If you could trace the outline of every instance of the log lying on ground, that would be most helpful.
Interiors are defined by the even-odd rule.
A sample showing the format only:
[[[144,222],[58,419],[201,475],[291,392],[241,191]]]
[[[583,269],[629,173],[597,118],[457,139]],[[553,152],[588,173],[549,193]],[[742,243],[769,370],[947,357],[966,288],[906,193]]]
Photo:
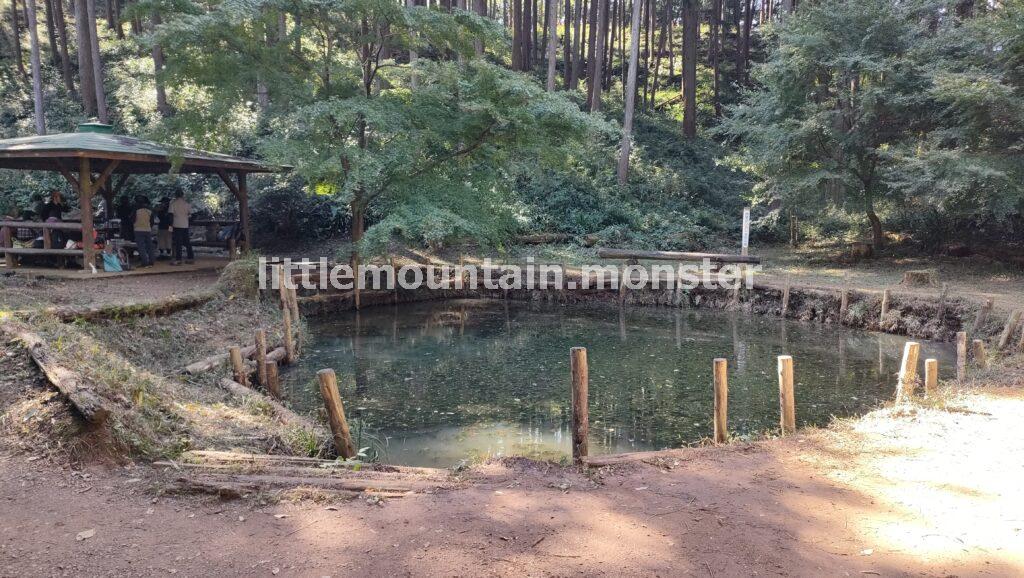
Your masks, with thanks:
[[[400,480],[349,478],[271,475],[260,474],[203,473],[192,479],[216,482],[239,484],[263,489],[272,488],[293,488],[302,486],[336,490],[359,492],[384,492],[405,493],[436,489],[440,486],[436,483],[412,480]]]
[[[208,372],[215,368],[225,364],[229,361],[229,353],[221,353],[203,359],[186,366],[182,372],[192,375]],[[281,361],[287,353],[282,345],[274,348],[267,356],[267,360]],[[242,357],[246,359],[253,359],[256,352],[256,345],[252,345],[241,348]]]
[[[80,319],[91,321],[102,319],[116,319],[130,317],[155,316],[163,316],[187,309],[200,306],[216,298],[217,292],[204,292],[180,296],[174,296],[157,301],[144,303],[121,305],[111,305],[85,308],[63,307],[53,307],[44,309],[44,313],[49,313],[66,322]]]
[[[922,287],[937,286],[937,275],[934,271],[926,270],[912,270],[904,272],[901,284],[906,287]]]
[[[517,236],[516,241],[523,244],[544,244],[569,241],[573,239],[572,235],[564,233],[537,233]]]
[[[97,393],[75,372],[57,363],[49,347],[41,337],[26,330],[6,325],[0,327],[5,334],[23,343],[37,365],[43,372],[52,385],[70,402],[86,421],[95,424],[103,424],[112,412],[112,405]]]
[[[638,462],[649,462],[653,460],[664,459],[685,459],[687,450],[685,449],[674,449],[654,451],[647,451],[604,455],[594,456],[590,456],[583,460],[584,464],[594,468]]]
[[[180,459],[184,462],[212,465],[267,465],[277,467],[293,466],[327,468],[331,469],[344,468],[355,468],[357,463],[326,459],[298,456],[263,454],[210,450],[194,450],[183,453]],[[395,472],[441,478],[446,478],[450,475],[447,469],[407,466],[398,466],[374,463],[358,463],[360,471],[389,472]]]
[[[757,256],[729,254],[724,254],[689,252],[647,251],[601,248],[597,250],[598,257],[605,259],[639,259],[681,261],[700,261],[707,259],[716,263],[736,263],[757,264],[761,263],[761,258]]]
[[[224,389],[237,396],[243,398],[256,396],[269,405],[273,409],[275,417],[284,425],[302,427],[311,431],[318,431],[320,428],[309,419],[299,415],[279,402],[266,395],[242,385],[229,378],[223,378],[218,382]]]

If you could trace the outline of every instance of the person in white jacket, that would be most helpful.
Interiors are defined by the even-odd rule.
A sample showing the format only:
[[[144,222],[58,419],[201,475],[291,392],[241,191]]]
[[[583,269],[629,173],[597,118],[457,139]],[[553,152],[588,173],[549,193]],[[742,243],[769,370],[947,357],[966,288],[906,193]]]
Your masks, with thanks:
[[[191,244],[189,230],[189,218],[191,210],[190,204],[185,200],[183,191],[179,189],[175,193],[174,198],[169,207],[169,212],[173,215],[172,228],[173,258],[171,265],[181,264],[182,258],[182,246],[187,250],[185,263],[194,263],[194,252]]]

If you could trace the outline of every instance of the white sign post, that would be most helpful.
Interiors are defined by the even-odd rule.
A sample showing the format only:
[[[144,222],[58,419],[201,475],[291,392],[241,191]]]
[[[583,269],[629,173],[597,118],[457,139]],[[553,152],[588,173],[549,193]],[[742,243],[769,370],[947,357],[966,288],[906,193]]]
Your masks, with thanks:
[[[748,252],[750,228],[750,208],[744,208],[743,212],[742,231],[742,238],[741,255],[747,256]]]

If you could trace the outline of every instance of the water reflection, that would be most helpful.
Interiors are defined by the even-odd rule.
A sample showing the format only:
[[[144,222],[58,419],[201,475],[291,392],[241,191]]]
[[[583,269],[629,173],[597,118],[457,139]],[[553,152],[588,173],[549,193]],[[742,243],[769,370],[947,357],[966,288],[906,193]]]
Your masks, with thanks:
[[[798,426],[827,424],[831,417],[855,414],[891,397],[896,383],[885,367],[896,367],[906,339],[739,313],[669,309],[566,306],[505,301],[453,301],[374,309],[313,322],[314,341],[305,348],[300,362],[283,374],[285,393],[297,407],[312,410],[321,406],[315,381],[316,369],[334,367],[359,446],[369,446],[385,460],[399,464],[445,466],[476,456],[515,454],[557,458],[570,453],[568,353],[570,346],[587,346],[590,363],[591,453],[601,453],[677,447],[710,435],[712,398],[711,359],[730,358],[730,429],[736,434],[757,434],[778,428],[776,356],[794,355]],[[922,357],[938,357],[946,371],[953,370],[953,349],[945,344],[923,343]]]

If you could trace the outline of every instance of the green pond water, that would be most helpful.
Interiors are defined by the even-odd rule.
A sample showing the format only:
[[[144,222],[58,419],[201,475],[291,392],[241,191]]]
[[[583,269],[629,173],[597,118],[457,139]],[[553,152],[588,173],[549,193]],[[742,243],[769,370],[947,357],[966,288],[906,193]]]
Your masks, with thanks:
[[[507,454],[559,459],[570,454],[570,406],[569,347],[587,347],[590,375],[590,453],[595,454],[679,447],[712,435],[712,358],[729,359],[729,430],[733,436],[755,436],[778,429],[777,355],[794,355],[797,426],[825,425],[835,416],[849,416],[867,411],[892,396],[905,338],[733,312],[644,308],[587,307],[500,301],[446,301],[376,308],[313,321],[313,342],[305,344],[300,362],[282,374],[284,393],[297,409],[316,410],[322,407],[314,373],[321,368],[334,368],[357,446],[368,447],[370,457],[394,464],[448,467],[465,460]],[[938,357],[943,377],[952,370],[955,352],[949,344],[923,342],[921,358]]]

